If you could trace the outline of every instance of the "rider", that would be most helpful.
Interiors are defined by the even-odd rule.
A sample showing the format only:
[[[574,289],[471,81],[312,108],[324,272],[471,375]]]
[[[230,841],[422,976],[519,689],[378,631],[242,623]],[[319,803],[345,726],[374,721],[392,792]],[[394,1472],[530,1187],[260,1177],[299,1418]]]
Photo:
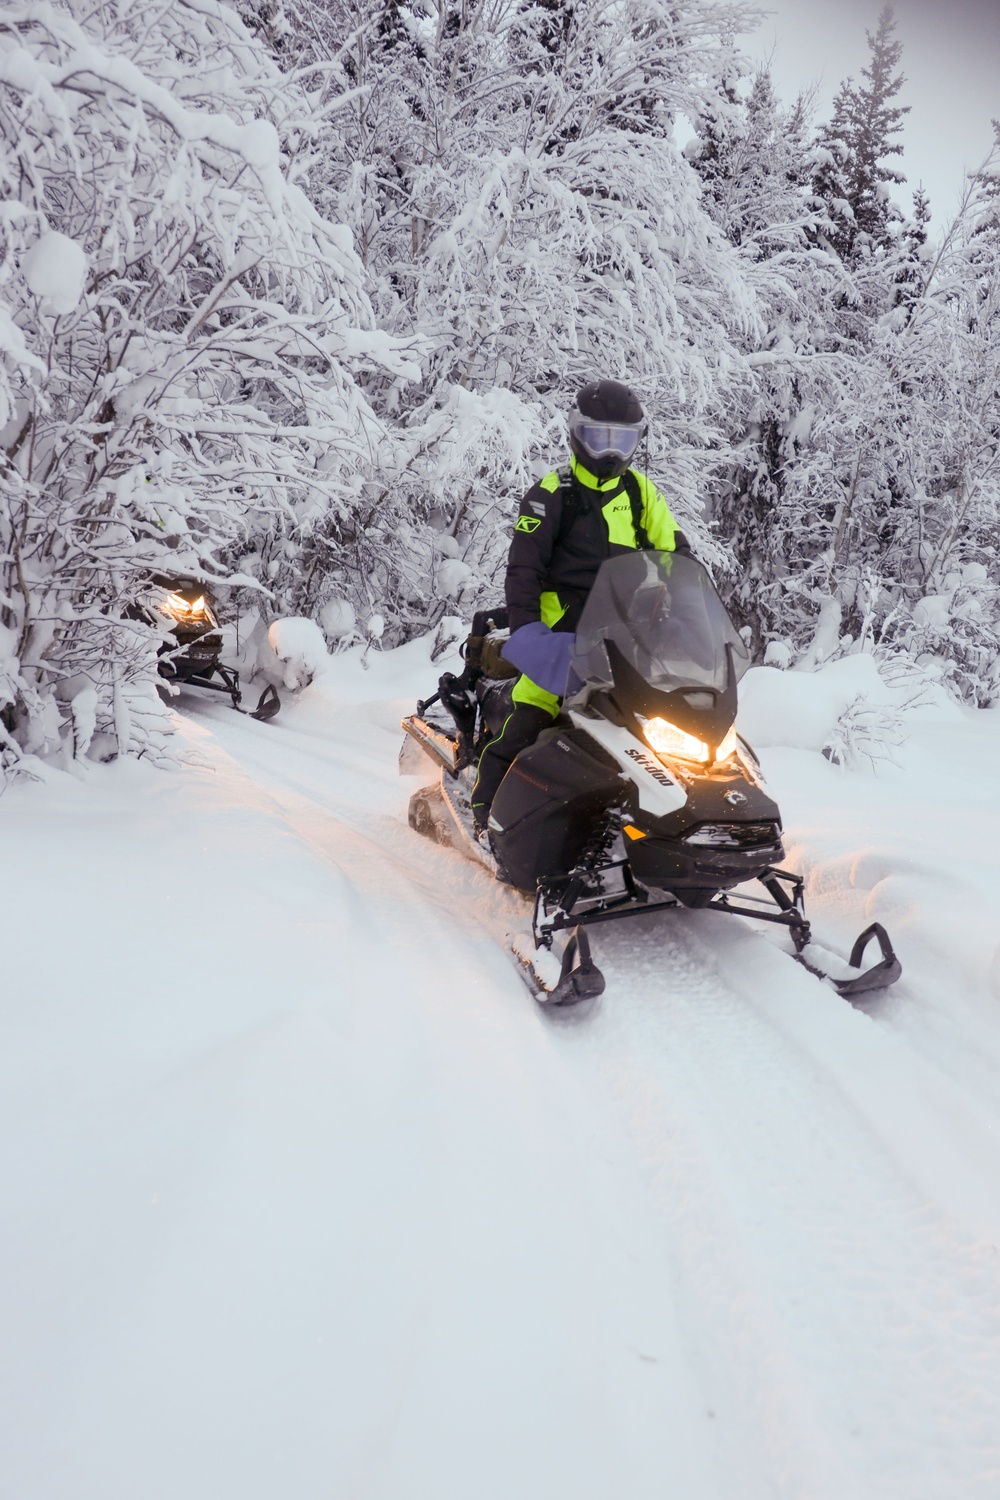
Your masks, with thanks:
[[[522,671],[512,691],[514,709],[482,754],[471,800],[477,835],[485,839],[490,807],[496,792],[513,759],[556,717],[565,687],[577,622],[600,565],[606,558],[639,548],[687,551],[687,543],[659,490],[643,475],[628,467],[648,426],[638,397],[626,386],[610,379],[590,383],[579,391],[568,422],[572,458],[567,472],[552,471],[531,487],[522,500],[509,553],[505,584],[511,636],[502,654]]]

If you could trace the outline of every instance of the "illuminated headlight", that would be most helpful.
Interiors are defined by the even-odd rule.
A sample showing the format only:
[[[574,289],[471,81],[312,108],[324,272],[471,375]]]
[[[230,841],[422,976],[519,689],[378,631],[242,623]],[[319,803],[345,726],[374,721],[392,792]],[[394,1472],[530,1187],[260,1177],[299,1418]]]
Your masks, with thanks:
[[[706,765],[712,758],[708,744],[662,718],[655,717],[650,719],[640,719],[647,742],[658,755],[678,758]],[[737,742],[735,726],[731,726],[723,740],[718,746],[714,759],[723,762],[736,752]]]
[[[659,755],[674,756],[691,761],[707,763],[709,759],[709,749],[706,743],[682,730],[670,722],[658,717],[642,721],[644,735],[651,748]]]
[[[716,761],[725,761],[735,754],[737,750],[737,736],[734,724],[716,749]]]
[[[170,593],[158,605],[159,610],[177,623],[187,625],[204,625],[209,628],[216,626],[217,622],[204,596],[200,596],[192,602],[177,593]]]

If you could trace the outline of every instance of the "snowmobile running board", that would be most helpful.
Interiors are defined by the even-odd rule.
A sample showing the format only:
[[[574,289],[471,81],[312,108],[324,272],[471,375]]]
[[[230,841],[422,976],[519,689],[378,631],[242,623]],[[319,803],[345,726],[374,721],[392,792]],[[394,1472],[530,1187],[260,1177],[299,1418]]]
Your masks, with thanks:
[[[428,722],[420,712],[401,719],[401,727],[432,760],[436,764],[453,775],[459,770],[456,741],[445,733]],[[421,708],[427,707],[434,700],[428,700]]]
[[[855,941],[848,961],[834,955],[840,965],[858,971],[871,940],[877,941],[882,958],[868,970],[838,977],[803,955],[812,940],[811,928],[803,913],[803,878],[791,872],[773,869],[758,877],[778,906],[777,911],[752,896],[744,896],[738,904],[723,891],[700,907],[688,907],[674,896],[651,900],[647,890],[636,883],[632,892],[609,898],[587,911],[564,910],[559,904],[547,907],[545,883],[539,885],[531,930],[537,947],[549,947],[554,933],[569,928],[576,929],[564,954],[560,986],[573,975],[567,968],[567,959],[576,954],[583,926],[668,910],[705,910],[766,921],[789,928],[795,948],[794,958],[816,977],[828,980],[842,997],[850,998],[891,986],[903,972],[884,926],[873,922]],[[567,993],[559,1003],[574,1003],[567,984]],[[593,968],[588,944],[585,964]]]

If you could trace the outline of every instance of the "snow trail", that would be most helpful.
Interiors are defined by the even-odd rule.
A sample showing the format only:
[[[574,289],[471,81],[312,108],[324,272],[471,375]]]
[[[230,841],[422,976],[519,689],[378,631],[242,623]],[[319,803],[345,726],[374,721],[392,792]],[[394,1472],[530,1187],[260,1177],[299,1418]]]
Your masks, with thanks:
[[[745,923],[697,913],[634,919],[594,934],[609,991],[587,1024],[555,1025],[535,1009],[501,945],[528,917],[527,904],[456,854],[418,839],[404,824],[410,781],[396,777],[400,700],[387,665],[369,691],[313,690],[267,726],[190,697],[183,732],[207,766],[172,778],[133,764],[13,791],[0,809],[19,888],[8,904],[12,956],[0,1072],[0,1182],[10,1234],[0,1248],[5,1384],[0,1490],[24,1500],[194,1500],[344,1497],[611,1500],[681,1494],[692,1500],[994,1496],[1000,1479],[1000,1121],[977,1050],[996,1047],[997,1022],[974,987],[956,996],[909,971],[899,998],[854,1010]],[[44,921],[60,937],[46,954],[13,939]],[[872,851],[891,885],[901,859],[881,831]],[[835,896],[856,915],[864,887]],[[979,756],[997,731],[977,722]],[[935,1026],[954,1042],[937,1056]]]
[[[747,1473],[762,1475],[760,1492],[815,1495],[988,1493],[998,1467],[1000,1265],[1000,1157],[989,1126],[957,1088],[880,1026],[792,964],[745,925],[702,914],[633,920],[595,935],[610,991],[598,1017],[553,1042],[587,1059],[594,1092],[612,1100],[647,1180],[649,1218],[664,1238],[663,1276],[682,1275],[686,1359],[704,1387],[705,1410],[729,1413],[722,1492],[753,1493]],[[497,938],[527,917],[524,903],[494,890],[479,871],[441,850],[421,848],[419,881],[448,906],[471,904]]]
[[[594,1061],[628,1121],[681,1279],[687,1353],[700,1373],[717,1420],[730,1428],[726,1451],[734,1466],[723,1493],[912,1496],[989,1492],[997,1474],[1000,1384],[1000,1263],[993,1243],[978,1242],[914,1181],[867,1099],[851,1100],[835,1075],[846,1060],[843,1047],[812,1056],[798,1038],[828,999],[861,1051],[876,1028],[805,974],[795,990],[777,971],[771,989],[736,980],[730,943],[717,964],[707,943],[635,946],[620,931],[601,952],[619,1004],[606,1007],[589,1040]],[[781,1013],[800,1005],[799,1026],[789,1026]],[[734,940],[737,948],[756,941],[748,932]]]

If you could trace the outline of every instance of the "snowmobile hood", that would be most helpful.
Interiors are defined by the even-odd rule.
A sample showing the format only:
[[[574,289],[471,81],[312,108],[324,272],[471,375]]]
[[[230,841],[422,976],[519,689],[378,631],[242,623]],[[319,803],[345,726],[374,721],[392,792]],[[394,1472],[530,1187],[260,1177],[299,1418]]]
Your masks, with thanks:
[[[705,569],[691,556],[663,551],[639,551],[609,559],[602,565],[583,610],[577,630],[571,668],[583,687],[572,699],[573,706],[584,703],[595,690],[621,688],[622,662],[629,679],[637,677],[657,694],[701,689],[714,700],[730,694],[749,665],[749,655]]]

